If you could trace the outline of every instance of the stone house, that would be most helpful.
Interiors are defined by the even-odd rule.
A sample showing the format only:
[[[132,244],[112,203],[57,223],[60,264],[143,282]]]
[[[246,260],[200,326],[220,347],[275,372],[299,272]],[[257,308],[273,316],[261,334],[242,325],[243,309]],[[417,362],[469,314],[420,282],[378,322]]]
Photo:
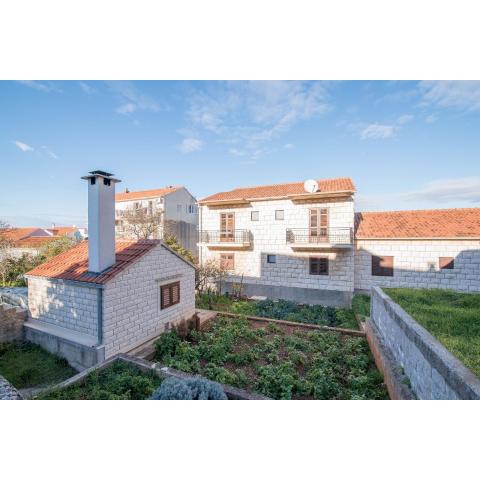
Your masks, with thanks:
[[[201,263],[211,259],[217,259],[230,273],[222,288],[231,292],[233,284],[241,285],[246,296],[263,296],[274,299],[284,298],[306,303],[316,303],[335,306],[349,306],[354,291],[369,291],[372,286],[447,288],[462,291],[480,291],[480,209],[456,209],[401,212],[354,212],[355,186],[349,178],[314,181],[237,189],[212,195],[199,201],[200,231],[199,253]]]
[[[160,240],[115,240],[115,184],[119,181],[108,174],[97,170],[83,178],[88,181],[88,197],[89,239],[35,268],[27,274],[28,286],[29,319],[25,324],[25,335],[27,339],[42,346],[53,353],[63,356],[76,368],[87,368],[118,353],[125,353],[157,336],[177,322],[193,317],[195,313],[195,267],[172,251]]]
[[[198,218],[197,201],[184,186],[170,186],[159,189],[140,191],[130,191],[126,188],[124,192],[115,194],[115,208],[116,220],[115,225],[117,237],[125,237],[128,233],[128,223],[125,212],[135,210],[150,214],[157,214],[159,218],[159,229],[152,237],[162,239],[165,232],[173,233],[183,247],[197,254],[198,229]]]

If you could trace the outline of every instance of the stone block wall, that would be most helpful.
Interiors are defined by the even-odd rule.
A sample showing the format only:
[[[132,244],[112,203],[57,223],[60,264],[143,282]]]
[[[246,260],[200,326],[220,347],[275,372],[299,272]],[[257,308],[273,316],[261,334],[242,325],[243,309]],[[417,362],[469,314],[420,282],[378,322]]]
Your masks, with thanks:
[[[105,358],[110,358],[113,354],[126,352],[158,335],[176,323],[191,317],[195,314],[195,269],[163,246],[159,245],[115,277],[105,285],[103,296],[103,342],[105,346]],[[160,289],[161,285],[175,282],[180,281],[180,303],[171,307],[161,310],[160,305]]]
[[[24,323],[27,319],[27,310],[19,307],[3,303],[4,304],[0,304],[0,343],[19,341],[23,340],[23,327]]]
[[[0,400],[22,400],[22,396],[20,394],[4,377],[0,375]]]
[[[480,241],[476,240],[356,240],[355,245],[355,289],[368,290],[373,286],[390,287],[433,288],[449,289],[466,292],[480,292]],[[371,261],[372,255],[394,256],[394,277],[371,276]],[[439,270],[439,257],[454,257],[454,270]]]
[[[28,293],[29,315],[31,319],[40,321],[92,336],[98,336],[98,293],[96,288],[82,285],[75,285],[61,280],[30,277],[28,281]]]
[[[370,323],[376,336],[380,337],[383,348],[387,350],[386,355],[391,357],[398,367],[403,370],[410,381],[411,387],[418,399],[432,400],[437,399],[480,399],[480,380],[430,334],[378,287],[372,287],[372,302]]]
[[[210,258],[219,259],[222,252],[230,252],[235,254],[235,270],[231,280],[239,282],[242,275],[244,283],[252,284],[353,292],[354,270],[353,249],[300,252],[293,250],[286,242],[286,229],[309,229],[309,209],[325,207],[329,209],[329,228],[353,228],[354,209],[352,198],[347,199],[304,201],[299,203],[288,200],[277,200],[252,202],[247,206],[239,206],[234,208],[201,206],[201,230],[220,230],[220,214],[224,212],[235,212],[235,228],[241,230],[251,230],[254,245],[250,248],[242,250],[228,250],[228,247],[220,251],[203,246],[201,248],[201,260],[204,261]],[[324,256],[329,257],[329,274],[325,276],[309,275],[309,257]],[[284,221],[275,220],[275,210],[284,210]],[[267,264],[268,254],[276,254],[277,264]],[[251,221],[251,211],[259,211],[259,221]]]

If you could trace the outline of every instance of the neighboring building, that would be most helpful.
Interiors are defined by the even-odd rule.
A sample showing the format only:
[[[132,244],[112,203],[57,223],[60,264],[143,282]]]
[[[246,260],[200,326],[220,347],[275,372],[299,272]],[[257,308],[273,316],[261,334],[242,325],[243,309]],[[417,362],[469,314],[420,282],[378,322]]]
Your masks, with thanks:
[[[306,192],[303,183],[295,183],[239,189],[212,195],[200,201],[200,262],[215,258],[231,272],[224,284],[225,291],[232,290],[232,284],[242,285],[247,296],[264,296],[275,299],[284,298],[306,303],[316,303],[336,306],[349,305],[354,291],[367,291],[373,286],[445,288],[462,291],[480,291],[480,209],[458,209],[398,212],[354,213],[354,201],[355,187],[349,178],[319,180],[314,191]]]
[[[225,289],[231,289],[231,283],[242,283],[247,296],[253,295],[296,300],[307,303],[323,303],[333,305],[350,304],[354,289],[354,247],[353,243],[355,186],[349,178],[318,180],[318,191],[307,193],[302,182],[250,188],[242,188],[210,196],[200,201],[200,258],[202,262],[215,257],[231,271],[231,275]]]
[[[480,208],[468,208],[464,209],[450,209],[380,212],[361,212],[356,214],[355,269],[355,288],[359,290],[369,290],[374,285],[388,287],[443,288],[474,293],[480,291]]]
[[[191,251],[196,255],[198,238],[198,210],[196,200],[184,186],[169,186],[161,189],[131,192],[126,188],[125,192],[116,194],[115,198],[116,206],[116,235],[123,238],[129,234],[128,223],[125,218],[125,211],[130,210],[140,210],[149,214],[155,213],[159,215],[159,228],[157,233],[152,236],[159,239],[163,238],[164,233],[173,233],[177,238],[180,244]]]
[[[4,229],[4,232],[0,231],[6,238],[12,242],[12,246],[8,251],[15,256],[20,256],[24,253],[35,254],[45,245],[58,239],[63,236],[79,241],[85,239],[87,234],[86,229],[76,227],[52,226],[52,228],[28,227],[12,228]]]
[[[75,368],[86,368],[118,353],[129,351],[155,337],[176,323],[195,315],[195,267],[166,246],[161,240],[115,241],[115,185],[118,181],[105,172],[96,171],[83,178],[89,183],[89,240],[81,243],[30,271],[26,276],[28,280],[29,321],[25,325],[26,338],[52,352],[65,357]]]

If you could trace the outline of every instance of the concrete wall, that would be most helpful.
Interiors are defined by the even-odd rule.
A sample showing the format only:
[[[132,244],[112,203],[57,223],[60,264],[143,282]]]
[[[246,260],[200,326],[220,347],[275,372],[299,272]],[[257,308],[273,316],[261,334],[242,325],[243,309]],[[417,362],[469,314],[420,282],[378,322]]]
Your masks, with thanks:
[[[72,284],[60,280],[37,277],[29,277],[28,282],[29,317],[33,320],[38,320],[46,323],[65,328],[84,334],[96,337],[98,333],[98,304],[97,289],[93,287]]]
[[[370,290],[371,286],[426,288],[438,288],[469,292],[480,291],[480,241],[474,240],[357,240],[355,247],[355,288],[361,290]],[[394,277],[371,276],[371,259],[372,255],[394,256]],[[439,257],[454,257],[455,266],[454,270],[439,270]]]
[[[239,206],[235,208],[201,207],[201,230],[220,230],[220,214],[226,212],[235,212],[235,229],[252,231],[253,244],[252,248],[236,251],[225,248],[221,250],[212,249],[205,245],[201,245],[201,261],[211,258],[219,259],[221,253],[228,252],[235,253],[235,270],[232,281],[238,282],[244,276],[243,282],[250,285],[263,285],[304,289],[315,289],[342,292],[354,292],[354,266],[353,249],[300,252],[294,250],[286,243],[286,230],[292,228],[309,229],[309,209],[317,207],[329,207],[329,228],[352,228],[354,215],[353,199],[332,201],[313,201],[298,203],[287,200],[252,202],[247,206]],[[329,260],[329,276],[309,275],[309,263],[308,258],[313,256],[327,256]],[[277,264],[267,264],[267,254],[277,254]],[[284,221],[275,220],[275,210],[284,210]],[[259,221],[251,221],[251,211],[259,211]]]
[[[410,381],[412,390],[419,399],[480,399],[480,380],[446,349],[426,330],[420,325],[378,287],[373,287],[372,292],[371,318],[368,323],[375,335],[379,337],[387,356],[391,356],[393,360],[404,372]]]
[[[163,246],[159,245],[107,283],[103,293],[103,340],[106,358],[118,353],[127,351],[161,333],[174,323],[193,316],[195,312],[195,269]],[[181,303],[163,310],[160,309],[160,285],[171,282],[180,281]]]
[[[28,317],[27,310],[16,306],[0,303],[0,343],[19,341],[23,340],[23,326]]]

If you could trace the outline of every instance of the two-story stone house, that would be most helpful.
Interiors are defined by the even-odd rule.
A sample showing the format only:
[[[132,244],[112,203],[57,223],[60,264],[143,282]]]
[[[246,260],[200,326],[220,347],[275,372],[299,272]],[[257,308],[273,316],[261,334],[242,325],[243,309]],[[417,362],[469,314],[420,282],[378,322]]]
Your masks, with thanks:
[[[198,226],[198,212],[196,200],[184,186],[168,186],[160,189],[137,191],[130,191],[126,188],[124,192],[115,194],[115,204],[116,224],[115,228],[117,237],[128,237],[130,231],[126,217],[126,212],[133,210],[158,215],[159,223],[158,230],[150,238],[162,239],[165,232],[175,234],[180,244],[196,254],[197,250]]]
[[[355,188],[350,178],[318,180],[316,191],[306,192],[303,182],[239,189],[212,195],[199,201],[200,231],[200,262],[216,257],[231,273],[224,288],[231,289],[231,283],[241,283],[245,294],[295,300],[308,303],[321,303],[333,305],[345,305],[350,303],[354,288],[354,199]]]
[[[212,195],[200,201],[200,262],[216,258],[230,273],[223,283],[224,290],[232,291],[232,284],[241,285],[246,296],[263,296],[273,299],[289,299],[305,303],[338,306],[349,306],[354,291],[368,292],[373,285],[388,287],[441,288],[469,292],[480,292],[480,208],[447,209],[382,212],[354,212],[355,187],[349,178],[319,180],[314,191],[306,192],[303,183],[296,183],[237,189]]]

